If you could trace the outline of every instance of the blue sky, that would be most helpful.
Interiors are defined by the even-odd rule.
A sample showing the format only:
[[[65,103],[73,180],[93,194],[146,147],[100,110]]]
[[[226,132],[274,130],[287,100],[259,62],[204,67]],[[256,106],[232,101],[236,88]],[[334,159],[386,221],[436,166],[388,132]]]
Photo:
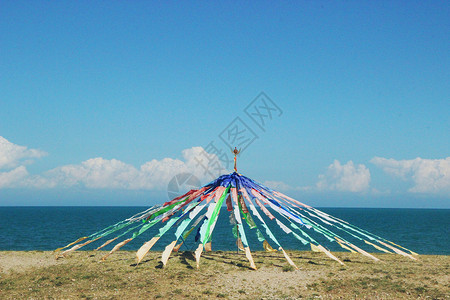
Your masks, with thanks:
[[[210,143],[231,158],[230,144],[246,149],[238,157],[239,172],[315,206],[411,207],[450,207],[450,91],[449,64],[450,6],[447,1],[349,1],[243,2],[57,1],[1,1],[0,13],[0,205],[151,205],[166,200],[169,180],[181,172],[193,173],[203,185],[212,178],[197,161],[204,149],[214,156]],[[227,134],[236,128],[239,132],[246,128],[247,136],[232,142]],[[215,156],[225,169],[233,168]]]

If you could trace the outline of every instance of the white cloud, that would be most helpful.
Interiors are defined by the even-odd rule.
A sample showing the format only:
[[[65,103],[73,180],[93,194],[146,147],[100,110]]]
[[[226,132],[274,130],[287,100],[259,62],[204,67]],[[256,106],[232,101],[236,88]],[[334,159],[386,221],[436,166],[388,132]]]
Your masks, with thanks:
[[[182,173],[193,173],[200,181],[205,183],[213,179],[213,176],[219,176],[218,171],[212,173],[207,173],[203,167],[199,165],[199,161],[205,166],[210,166],[216,163],[221,167],[217,156],[205,153],[202,147],[194,147],[182,151],[182,159],[165,158],[161,160],[152,160],[143,164],[139,168],[116,159],[105,159],[100,157],[87,160],[79,164],[67,165],[61,166],[38,175],[29,176],[24,166],[21,167],[24,172],[15,174],[4,174],[5,179],[0,178],[0,187],[28,187],[47,188],[64,187],[83,186],[88,188],[129,189],[135,190],[137,189],[162,190],[166,188],[169,181],[176,175]],[[225,171],[222,166],[223,173]]]
[[[6,139],[0,135],[0,169],[13,168],[23,164],[27,163],[29,159],[35,158],[39,158],[46,155],[46,153],[40,150],[34,149],[28,149],[27,147],[14,144],[10,142]]]
[[[4,172],[0,172],[0,188],[11,187],[13,187],[17,185],[20,185],[20,182],[28,176],[28,172],[24,166],[20,166],[10,171]]]
[[[374,157],[370,162],[381,168],[387,173],[407,181],[412,181],[414,185],[409,190],[410,192],[419,193],[450,193],[450,157],[443,159],[428,159],[418,158],[410,160],[400,160],[388,159],[380,157]]]
[[[353,162],[350,161],[343,165],[336,159],[328,168],[326,173],[319,175],[319,180],[316,185],[319,190],[329,190],[353,192],[363,192],[368,190],[371,178],[370,172],[368,168],[362,164],[355,166]]]

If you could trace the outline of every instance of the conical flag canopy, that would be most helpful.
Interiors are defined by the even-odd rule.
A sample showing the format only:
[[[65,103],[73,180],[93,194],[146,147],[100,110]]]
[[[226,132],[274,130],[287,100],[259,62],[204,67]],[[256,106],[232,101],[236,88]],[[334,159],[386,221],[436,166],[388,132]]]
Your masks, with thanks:
[[[57,257],[62,256],[107,236],[111,237],[95,250],[100,249],[115,241],[120,241],[101,259],[105,259],[110,255],[152,227],[159,226],[159,231],[136,252],[138,264],[160,238],[172,228],[176,229],[171,243],[166,246],[161,259],[165,266],[172,252],[177,251],[193,231],[198,246],[194,252],[198,269],[202,251],[210,251],[213,234],[222,206],[226,205],[238,247],[245,252],[251,268],[256,269],[252,256],[247,234],[256,234],[266,251],[281,251],[290,265],[297,267],[288,255],[274,233],[282,231],[298,241],[300,245],[309,246],[312,251],[321,252],[343,265],[343,262],[317,241],[319,236],[325,241],[338,244],[344,250],[362,254],[376,261],[380,260],[362,248],[369,248],[388,253],[396,253],[416,260],[414,252],[369,232],[271,189],[236,172],[222,176],[198,189],[194,189],[161,205],[154,206],[125,220],[85,237],[80,238],[64,247],[55,250]]]

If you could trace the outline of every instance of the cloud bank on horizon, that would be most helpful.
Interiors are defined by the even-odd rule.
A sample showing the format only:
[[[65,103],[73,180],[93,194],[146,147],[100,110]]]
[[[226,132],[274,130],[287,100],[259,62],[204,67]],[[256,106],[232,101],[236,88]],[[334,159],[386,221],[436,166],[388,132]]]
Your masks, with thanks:
[[[397,178],[400,178],[405,181],[409,181],[413,182],[413,186],[409,190],[410,192],[417,193],[443,193],[450,194],[450,157],[443,159],[429,159],[417,158],[410,160],[400,160],[388,159],[380,157],[374,157],[370,162],[379,167],[385,172]]]
[[[178,174],[186,172],[195,175],[200,181],[205,183],[214,179],[199,166],[199,159],[205,151],[202,147],[193,147],[182,151],[182,159],[166,158],[159,160],[154,159],[143,164],[139,168],[116,159],[107,159],[100,157],[89,159],[78,164],[63,165],[39,174],[30,174],[26,166],[48,154],[44,151],[17,145],[0,136],[0,188],[39,188],[43,189],[64,188],[79,186],[91,189],[164,190],[171,179]],[[450,157],[442,159],[431,159],[417,158],[410,160],[399,160],[375,157],[369,161],[390,176],[410,183],[407,193],[423,193],[445,195],[450,195]],[[284,191],[294,190],[316,192],[334,191],[339,192],[362,193],[369,193],[378,190],[371,187],[371,174],[369,168],[363,164],[355,164],[351,161],[343,164],[337,159],[329,165],[325,173],[318,175],[318,181],[314,187],[293,187],[283,182],[268,180],[264,182],[267,186]],[[215,154],[206,154],[212,156]]]
[[[328,168],[326,173],[319,175],[319,180],[315,186],[320,190],[328,190],[350,192],[364,192],[369,189],[371,177],[369,169],[363,164],[354,165],[354,162],[350,161],[343,165],[337,160],[335,160]]]
[[[4,138],[0,136],[0,188],[67,188],[77,186],[96,189],[131,189],[162,190],[167,187],[167,183],[177,174],[187,172],[194,174],[200,181],[207,181],[212,180],[198,165],[202,158],[203,147],[193,147],[182,151],[182,160],[173,158],[165,158],[161,160],[154,159],[143,164],[139,168],[116,159],[107,159],[100,157],[89,159],[78,164],[65,165],[34,175],[29,173],[26,167],[34,159],[47,155],[43,151],[13,144]]]

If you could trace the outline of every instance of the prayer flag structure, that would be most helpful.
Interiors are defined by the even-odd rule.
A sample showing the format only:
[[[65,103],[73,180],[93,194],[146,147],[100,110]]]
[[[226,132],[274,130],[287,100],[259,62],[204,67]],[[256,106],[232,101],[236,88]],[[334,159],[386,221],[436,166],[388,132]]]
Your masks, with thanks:
[[[256,269],[247,237],[249,233],[255,234],[266,251],[280,251],[291,266],[298,269],[275,235],[274,228],[278,227],[286,234],[297,240],[299,244],[309,248],[313,251],[322,252],[342,265],[344,263],[316,240],[320,240],[339,245],[344,250],[362,254],[376,261],[378,258],[362,249],[367,247],[388,253],[396,253],[415,260],[416,253],[340,219],[330,215],[256,182],[249,178],[238,173],[236,169],[233,173],[221,176],[200,188],[192,190],[161,205],[154,206],[125,220],[85,237],[80,238],[64,247],[55,250],[57,257],[63,256],[86,245],[108,236],[118,235],[107,240],[95,250],[100,249],[115,241],[120,241],[101,259],[105,259],[110,255],[152,227],[159,226],[159,231],[136,252],[138,264],[160,238],[172,228],[173,236],[172,242],[168,244],[162,254],[161,262],[165,267],[172,252],[179,250],[181,245],[186,241],[192,232],[197,244],[195,254],[197,269],[203,251],[210,251],[213,234],[222,206],[226,207],[230,215],[230,221],[238,247],[244,251],[252,269]]]

